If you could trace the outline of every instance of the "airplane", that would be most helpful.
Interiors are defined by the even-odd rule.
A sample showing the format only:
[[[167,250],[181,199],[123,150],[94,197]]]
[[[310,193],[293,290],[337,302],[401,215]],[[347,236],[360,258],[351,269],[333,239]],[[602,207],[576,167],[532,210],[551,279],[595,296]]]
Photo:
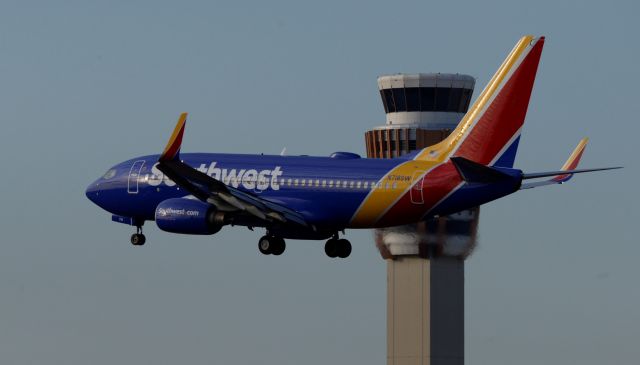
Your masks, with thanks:
[[[144,245],[146,240],[141,228],[146,221],[154,221],[161,230],[178,234],[213,235],[227,225],[266,229],[266,234],[259,239],[258,248],[263,255],[281,255],[286,249],[285,239],[327,240],[324,248],[327,256],[345,258],[351,254],[352,244],[343,237],[346,229],[380,228],[414,223],[472,208],[524,189],[565,183],[577,173],[620,168],[577,169],[587,143],[586,138],[581,141],[559,171],[527,173],[513,167],[517,149],[545,38],[524,35],[517,43],[454,131],[442,142],[403,156],[389,159],[371,159],[347,152],[336,152],[327,157],[199,153],[180,153],[188,114],[182,113],[162,154],[137,157],[115,165],[87,188],[86,195],[92,202],[113,215],[111,220],[137,227],[131,238],[132,245]]]

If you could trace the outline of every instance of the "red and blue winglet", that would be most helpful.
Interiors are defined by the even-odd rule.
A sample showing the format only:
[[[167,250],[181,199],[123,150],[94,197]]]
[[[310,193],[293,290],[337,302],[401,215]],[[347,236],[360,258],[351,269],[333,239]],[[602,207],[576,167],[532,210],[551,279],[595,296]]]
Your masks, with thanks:
[[[186,124],[187,113],[182,113],[180,116],[172,134],[162,154],[159,159],[160,162],[164,162],[173,161],[179,160],[179,155],[184,132]]]

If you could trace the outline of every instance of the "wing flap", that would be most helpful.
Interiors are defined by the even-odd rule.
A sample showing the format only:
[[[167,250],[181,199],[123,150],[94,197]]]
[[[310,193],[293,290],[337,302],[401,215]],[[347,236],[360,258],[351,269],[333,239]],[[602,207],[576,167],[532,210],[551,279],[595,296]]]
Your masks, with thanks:
[[[172,161],[168,162],[159,162],[158,169],[164,173],[177,184],[184,188],[200,200],[213,204],[217,204],[220,200],[237,210],[244,211],[263,220],[268,221],[276,220],[280,222],[292,222],[304,226],[309,226],[301,214],[291,209],[269,201],[226,185],[220,181],[213,178],[180,161]]]
[[[245,211],[254,216],[266,221],[292,222],[306,227],[310,226],[301,214],[296,211],[276,203],[269,201],[227,185],[220,181],[182,162],[179,157],[183,135],[185,130],[187,113],[182,113],[165,149],[159,159],[157,168],[161,171],[178,185],[186,190],[200,200],[214,205],[225,204],[224,209]]]

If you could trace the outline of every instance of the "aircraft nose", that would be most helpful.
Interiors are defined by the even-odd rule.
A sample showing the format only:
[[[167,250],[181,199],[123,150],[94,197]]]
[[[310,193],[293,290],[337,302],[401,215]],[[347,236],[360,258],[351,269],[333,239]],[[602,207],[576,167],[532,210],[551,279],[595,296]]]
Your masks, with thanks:
[[[98,201],[100,193],[100,189],[98,181],[96,181],[92,183],[86,188],[85,194],[89,200],[91,200],[94,204],[99,205]]]

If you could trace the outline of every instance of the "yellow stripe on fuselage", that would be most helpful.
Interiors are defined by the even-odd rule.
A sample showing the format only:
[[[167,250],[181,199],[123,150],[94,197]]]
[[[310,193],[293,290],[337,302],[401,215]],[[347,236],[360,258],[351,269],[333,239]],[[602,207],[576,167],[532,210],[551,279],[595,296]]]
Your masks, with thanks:
[[[351,221],[350,227],[369,227],[374,223],[396,202],[419,180],[423,178],[424,174],[415,174],[416,171],[428,171],[438,164],[437,163],[428,161],[421,161],[409,160],[395,167],[389,172],[378,182],[379,186],[370,192]],[[397,188],[393,188],[395,182]]]

